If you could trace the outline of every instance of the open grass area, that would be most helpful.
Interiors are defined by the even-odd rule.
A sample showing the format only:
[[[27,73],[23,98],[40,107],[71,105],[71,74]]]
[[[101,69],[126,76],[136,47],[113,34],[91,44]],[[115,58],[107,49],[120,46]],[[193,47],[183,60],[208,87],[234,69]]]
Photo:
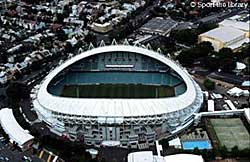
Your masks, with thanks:
[[[61,96],[66,97],[87,98],[153,98],[168,97],[175,96],[175,92],[173,87],[165,86],[148,85],[130,84],[101,84],[97,85],[65,85],[62,91]]]
[[[247,130],[241,120],[242,119],[236,118],[228,118],[226,119],[210,119],[212,125],[220,142],[221,147],[222,146],[225,145],[229,150],[235,146],[239,146],[237,147],[241,150],[246,148],[250,148],[250,136]]]

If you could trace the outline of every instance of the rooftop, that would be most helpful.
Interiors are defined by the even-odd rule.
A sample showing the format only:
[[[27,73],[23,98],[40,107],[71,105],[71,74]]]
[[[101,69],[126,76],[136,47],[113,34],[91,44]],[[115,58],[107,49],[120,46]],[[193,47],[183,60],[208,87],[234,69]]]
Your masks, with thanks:
[[[155,32],[161,34],[166,34],[172,30],[173,28],[177,26],[178,22],[175,21],[169,18],[167,19],[165,19],[157,17],[158,18],[155,18],[151,19],[148,23],[144,24],[140,29],[141,31],[146,32]]]
[[[22,148],[23,144],[24,144],[29,141],[33,139],[34,137],[31,135],[18,124],[13,114],[12,109],[5,108],[0,110],[0,121],[1,125],[7,134],[9,135],[10,139],[16,142],[17,142],[18,146]]]
[[[249,31],[250,30],[249,23],[240,21],[233,20],[227,19],[226,19],[219,23],[220,26],[231,27],[242,30],[247,31]]]
[[[228,42],[237,38],[241,36],[244,36],[244,32],[238,29],[236,29],[232,27],[219,27],[204,33],[199,36],[205,36],[219,40],[223,42]]]

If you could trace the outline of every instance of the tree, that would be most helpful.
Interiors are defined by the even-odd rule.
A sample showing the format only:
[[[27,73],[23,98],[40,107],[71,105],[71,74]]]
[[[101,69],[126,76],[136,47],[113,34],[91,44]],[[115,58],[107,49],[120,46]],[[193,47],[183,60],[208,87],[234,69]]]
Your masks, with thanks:
[[[41,69],[42,63],[42,61],[36,60],[34,61],[33,61],[30,68],[32,69],[30,70],[36,71],[40,69]]]
[[[198,28],[200,34],[208,31],[218,27],[218,24],[200,24]]]
[[[64,41],[68,38],[64,31],[61,29],[59,29],[56,33],[56,37],[57,35],[58,40],[63,41]]]
[[[201,153],[199,149],[197,148],[199,147],[195,147],[193,151],[193,154],[200,155]]]
[[[85,41],[88,43],[92,43],[96,42],[97,38],[95,34],[90,32],[85,36]]]
[[[206,79],[203,84],[204,84],[204,87],[208,90],[213,90],[215,87],[215,83],[209,79]]]
[[[250,152],[250,148],[246,148],[242,150],[239,152],[240,157],[248,157],[249,159]]]
[[[160,140],[159,142],[165,150],[167,147],[168,149],[169,145],[168,140],[164,139]]]
[[[59,23],[63,23],[64,17],[64,15],[60,13],[57,13],[56,18],[56,22]]]
[[[202,43],[198,44],[196,48],[197,50],[196,56],[199,57],[207,57],[209,53],[211,53],[214,49],[211,43],[212,42],[203,41],[205,42],[200,42]]]
[[[235,59],[234,54],[232,50],[233,49],[227,48],[221,48],[223,49],[219,50],[218,55],[219,56],[220,68],[225,71],[231,71],[235,69],[236,65],[236,57]]]
[[[7,55],[6,57],[5,53],[1,53],[0,51],[0,63],[6,63],[7,61]]]
[[[156,6],[155,8],[154,6],[154,11],[157,13],[164,14],[166,11],[166,9],[162,7]]]
[[[219,67],[220,63],[218,55],[219,54],[215,51],[211,51],[213,52],[209,53],[205,61],[205,65],[208,69],[213,70],[217,70]]]
[[[223,71],[227,71],[230,72],[236,68],[236,59],[232,58],[226,58],[222,60],[221,63],[221,68]]]
[[[221,155],[223,158],[227,157],[228,150],[226,146],[224,144],[223,146],[219,148],[219,151]]]
[[[230,57],[234,56],[233,55],[233,53],[232,49],[228,48],[224,48],[220,49],[218,54],[219,54],[220,59],[224,59]]]
[[[194,61],[194,53],[190,50],[185,50],[183,51],[177,56],[177,60],[183,65],[188,67],[192,66],[192,65]]]
[[[234,146],[231,150],[231,153],[233,157],[238,157],[239,155],[239,151],[238,146]]]
[[[28,88],[24,83],[18,82],[11,82],[6,90],[6,93],[9,99],[11,104],[19,103],[20,99],[27,98],[29,96],[29,92]]]
[[[193,45],[197,43],[198,39],[198,34],[196,30],[190,29],[186,29],[184,30],[180,30],[174,31],[170,33],[170,37],[171,37],[179,43],[182,43],[188,45]]]

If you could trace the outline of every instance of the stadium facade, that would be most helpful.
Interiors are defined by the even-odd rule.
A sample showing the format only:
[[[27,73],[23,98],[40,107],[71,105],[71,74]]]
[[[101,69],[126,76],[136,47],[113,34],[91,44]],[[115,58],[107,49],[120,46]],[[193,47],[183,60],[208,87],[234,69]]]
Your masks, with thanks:
[[[67,137],[71,140],[80,140],[89,145],[99,146],[103,144],[108,145],[118,145],[121,147],[137,147],[142,143],[149,145],[153,145],[155,140],[169,135],[173,135],[188,127],[194,121],[194,113],[198,112],[203,102],[203,95],[201,89],[184,68],[168,57],[154,51],[139,47],[126,45],[110,45],[89,50],[77,55],[66,61],[50,72],[40,84],[34,87],[34,95],[32,101],[34,109],[37,113],[40,120],[44,121],[49,126],[51,131],[61,136]]]

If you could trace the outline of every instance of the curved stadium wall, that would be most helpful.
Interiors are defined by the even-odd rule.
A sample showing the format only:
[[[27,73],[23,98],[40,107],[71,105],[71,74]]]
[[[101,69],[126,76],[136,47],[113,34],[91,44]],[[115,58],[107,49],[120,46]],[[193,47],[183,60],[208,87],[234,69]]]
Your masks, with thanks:
[[[140,47],[120,45],[112,45],[93,49],[82,53],[68,60],[50,72],[46,78],[38,85],[34,88],[36,96],[33,99],[33,105],[40,119],[48,124],[52,132],[56,133],[61,136],[65,136],[72,140],[81,140],[85,143],[91,145],[99,146],[103,143],[112,142],[116,142],[122,147],[137,147],[138,143],[153,144],[155,140],[166,136],[175,134],[189,126],[193,121],[193,113],[198,112],[203,101],[203,96],[200,88],[191,77],[186,70],[169,58],[161,54]]]

